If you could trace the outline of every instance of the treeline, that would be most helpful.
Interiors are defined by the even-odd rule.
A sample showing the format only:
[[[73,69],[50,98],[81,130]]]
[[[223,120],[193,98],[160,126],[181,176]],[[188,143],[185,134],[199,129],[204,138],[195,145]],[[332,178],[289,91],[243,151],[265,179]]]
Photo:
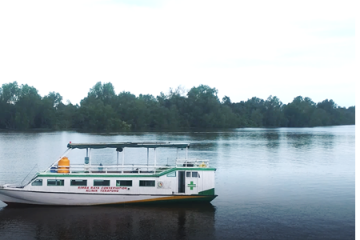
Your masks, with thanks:
[[[45,97],[40,96],[36,88],[26,85],[18,86],[17,82],[3,84],[0,90],[0,129],[6,129],[23,130],[37,128],[42,128],[59,130],[68,129],[75,129],[83,131],[104,131],[149,130],[176,130],[198,128],[229,128],[252,127],[307,127],[337,125],[355,125],[355,106],[344,108],[338,106],[331,100],[325,100],[315,104],[310,98],[298,96],[290,104],[284,104],[274,95],[265,100],[254,97],[245,101],[234,103],[226,96],[220,101],[217,95],[217,89],[204,85],[194,87],[186,93],[182,92],[179,88],[175,90],[170,89],[168,94],[161,93],[158,97],[141,94],[137,97],[129,92],[122,92],[116,95],[112,84],[99,82],[88,92],[88,96],[81,100],[80,106],[62,102],[62,97],[59,93],[51,92]]]

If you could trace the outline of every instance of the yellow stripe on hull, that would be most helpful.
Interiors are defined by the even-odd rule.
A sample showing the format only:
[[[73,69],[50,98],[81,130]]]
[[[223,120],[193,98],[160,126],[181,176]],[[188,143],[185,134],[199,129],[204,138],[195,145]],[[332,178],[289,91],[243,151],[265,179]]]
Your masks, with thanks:
[[[155,198],[139,200],[129,201],[123,202],[109,203],[109,205],[124,204],[128,204],[147,203],[168,202],[196,201],[207,201],[209,202],[217,196],[218,195],[210,196],[198,196],[200,195],[194,196],[195,195],[191,196],[172,196]]]

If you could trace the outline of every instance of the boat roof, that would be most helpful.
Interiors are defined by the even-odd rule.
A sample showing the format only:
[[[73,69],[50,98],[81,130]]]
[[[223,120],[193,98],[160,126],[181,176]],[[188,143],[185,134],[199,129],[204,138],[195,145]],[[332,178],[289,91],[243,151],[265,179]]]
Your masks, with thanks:
[[[177,148],[189,148],[190,144],[188,143],[181,143],[159,142],[129,142],[107,143],[72,143],[70,142],[67,146],[68,148],[73,149],[85,149],[90,148],[94,149],[111,148],[122,149],[126,147],[133,148],[156,148],[160,147]]]

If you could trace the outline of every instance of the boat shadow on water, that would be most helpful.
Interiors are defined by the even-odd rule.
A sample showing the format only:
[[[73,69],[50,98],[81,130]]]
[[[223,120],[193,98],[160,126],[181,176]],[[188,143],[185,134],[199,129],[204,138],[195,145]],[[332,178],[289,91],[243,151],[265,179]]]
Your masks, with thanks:
[[[213,239],[215,235],[215,214],[216,208],[210,203],[198,203],[196,204],[170,204],[164,205],[156,204],[144,206],[140,205],[104,206],[80,207],[61,207],[37,206],[7,207],[0,209],[0,230],[1,236],[5,239],[204,239]]]

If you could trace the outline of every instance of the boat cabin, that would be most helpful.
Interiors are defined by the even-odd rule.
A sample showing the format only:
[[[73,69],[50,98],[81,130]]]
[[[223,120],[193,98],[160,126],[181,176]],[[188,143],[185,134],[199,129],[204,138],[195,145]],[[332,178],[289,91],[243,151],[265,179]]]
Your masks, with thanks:
[[[124,143],[98,143],[94,144],[70,143],[67,145],[68,149],[59,160],[54,163],[46,170],[37,174],[23,189],[31,191],[61,192],[74,193],[109,194],[120,194],[135,195],[139,194],[174,195],[204,195],[216,197],[214,188],[215,184],[214,174],[216,169],[209,166],[209,161],[204,159],[192,159],[188,158],[188,150],[191,144],[181,143],[151,142],[128,142]],[[92,161],[92,151],[106,148],[112,148],[116,154],[116,163],[112,164],[108,164],[96,163]],[[146,163],[142,164],[132,163],[139,160],[134,158],[130,164],[125,161],[126,148],[143,148],[147,149]],[[176,148],[176,153],[169,161],[174,164],[158,164],[157,159],[157,148]],[[72,159],[67,156],[69,152],[76,149],[84,150],[83,162],[74,164]],[[154,152],[152,154],[154,158],[150,165],[149,152],[151,148]],[[178,152],[185,149],[185,156],[180,158]]]

